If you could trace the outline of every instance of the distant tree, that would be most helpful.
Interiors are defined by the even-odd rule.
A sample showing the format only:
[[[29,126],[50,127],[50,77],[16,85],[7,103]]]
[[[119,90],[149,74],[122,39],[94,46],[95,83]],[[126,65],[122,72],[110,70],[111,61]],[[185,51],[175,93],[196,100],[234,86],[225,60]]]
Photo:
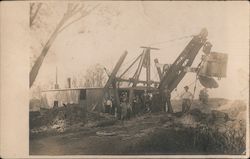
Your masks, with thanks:
[[[33,89],[31,89],[30,94],[30,98],[33,99],[33,98],[36,99],[41,99],[42,95],[41,91],[42,93],[42,87],[39,85],[35,85]]]
[[[95,64],[97,65],[91,66],[91,67],[87,69],[86,74],[84,77],[85,81],[84,86],[87,87],[102,87],[104,86],[106,81],[107,81],[107,74],[105,72],[104,67],[103,67],[99,64]]]
[[[52,33],[49,37],[45,45],[42,44],[43,46],[40,54],[36,60],[35,61],[34,65],[33,65],[29,75],[30,84],[29,86],[30,88],[33,84],[38,74],[40,68],[42,64],[44,59],[48,52],[51,46],[55,40],[59,33],[61,33],[61,32],[72,24],[86,16],[94,9],[98,6],[97,5],[93,7],[90,9],[85,7],[83,3],[79,4],[80,3],[70,3],[67,5],[67,9],[63,16],[60,20],[56,27]],[[36,3],[38,4],[31,3],[30,8],[30,27],[32,28],[37,17],[38,17],[39,11],[41,9],[42,5],[41,3]]]

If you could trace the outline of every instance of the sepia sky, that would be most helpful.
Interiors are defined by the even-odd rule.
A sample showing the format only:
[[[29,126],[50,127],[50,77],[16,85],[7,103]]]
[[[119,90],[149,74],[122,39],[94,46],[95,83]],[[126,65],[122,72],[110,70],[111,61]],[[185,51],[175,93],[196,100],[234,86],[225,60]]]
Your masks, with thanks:
[[[209,90],[210,97],[232,98],[248,98],[248,88],[249,42],[248,38],[249,34],[249,16],[248,5],[241,2],[168,2],[159,1],[157,2],[141,1],[123,2],[85,2],[88,3],[100,3],[99,7],[94,11],[90,15],[61,32],[53,44],[46,57],[34,85],[39,85],[43,86],[55,81],[55,71],[58,66],[58,71],[59,83],[61,87],[65,86],[67,77],[81,77],[87,68],[94,64],[98,63],[111,70],[122,53],[127,49],[128,55],[121,70],[125,68],[131,61],[142,52],[141,46],[150,46],[160,48],[160,51],[152,51],[151,56],[152,60],[157,57],[161,63],[172,63],[185,47],[191,38],[178,39],[183,37],[198,34],[203,27],[207,28],[208,32],[208,40],[213,44],[212,51],[227,53],[229,58],[228,63],[227,77],[218,81],[220,88]],[[195,74],[189,72],[178,86],[176,92],[172,92],[174,97],[183,90],[183,86],[192,83],[195,79]],[[49,16],[48,18],[54,25],[58,23],[60,15],[63,15],[65,9],[64,5],[58,3],[56,12],[57,16]],[[44,33],[42,33],[32,37],[34,41],[30,44],[36,46],[39,40],[35,41]],[[196,66],[200,62],[201,50],[192,66]],[[152,73],[152,78],[157,79],[155,69]],[[198,82],[198,90],[202,88]],[[47,6],[52,5],[48,2]],[[193,84],[190,89],[193,90]],[[35,54],[39,54],[38,50]]]

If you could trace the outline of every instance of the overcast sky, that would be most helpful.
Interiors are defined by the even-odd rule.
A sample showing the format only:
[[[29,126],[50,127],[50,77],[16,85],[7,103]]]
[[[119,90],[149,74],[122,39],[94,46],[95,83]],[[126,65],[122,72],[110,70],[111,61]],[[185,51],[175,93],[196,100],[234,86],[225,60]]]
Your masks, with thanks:
[[[213,44],[212,51],[226,53],[229,55],[227,77],[218,81],[219,85],[218,89],[209,90],[211,97],[233,98],[248,97],[248,82],[249,48],[248,44],[249,28],[249,19],[248,4],[240,2],[165,2],[161,1],[155,2],[139,2],[133,1],[131,2],[92,2],[95,3],[101,3],[97,10],[84,19],[74,24],[65,30],[58,36],[51,49],[48,53],[37,77],[35,84],[43,85],[49,82],[55,80],[55,68],[58,67],[59,84],[64,86],[67,77],[78,76],[83,73],[88,67],[96,63],[100,64],[111,70],[122,53],[127,49],[128,55],[124,63],[126,64],[141,53],[140,46],[149,46],[161,48],[159,51],[151,51],[152,61],[156,56],[161,63],[172,63],[185,47],[192,38],[185,38],[181,40],[175,40],[170,42],[162,43],[161,42],[179,38],[186,36],[198,34],[203,27],[207,28],[208,32],[208,40]],[[183,90],[183,86],[191,83],[195,78],[194,73],[188,73],[179,85],[175,94],[179,93]],[[202,52],[201,50],[193,65],[195,67],[200,60]],[[54,17],[54,22],[59,21],[58,17]],[[61,6],[60,14],[63,14],[64,10]],[[197,88],[201,88],[199,83]],[[152,76],[154,77],[154,70]]]

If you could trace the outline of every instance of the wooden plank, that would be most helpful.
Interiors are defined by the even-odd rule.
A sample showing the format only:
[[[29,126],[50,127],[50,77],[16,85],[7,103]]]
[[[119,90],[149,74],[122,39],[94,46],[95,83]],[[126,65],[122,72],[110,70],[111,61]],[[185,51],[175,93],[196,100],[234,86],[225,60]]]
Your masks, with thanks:
[[[131,82],[131,83],[136,79],[131,78],[129,79],[117,78],[116,80],[120,82]],[[152,84],[158,84],[161,82],[155,81],[150,80],[149,83]],[[137,80],[137,83],[147,84],[147,81]]]
[[[141,53],[131,64],[120,76],[120,78],[134,65],[140,58],[142,55]]]
[[[109,77],[109,78],[104,87],[102,93],[101,98],[99,100],[97,105],[100,105],[102,102],[104,94],[106,93],[111,85],[114,81],[116,77],[116,75],[120,68],[128,53],[126,50],[119,59],[114,68],[112,72]]]

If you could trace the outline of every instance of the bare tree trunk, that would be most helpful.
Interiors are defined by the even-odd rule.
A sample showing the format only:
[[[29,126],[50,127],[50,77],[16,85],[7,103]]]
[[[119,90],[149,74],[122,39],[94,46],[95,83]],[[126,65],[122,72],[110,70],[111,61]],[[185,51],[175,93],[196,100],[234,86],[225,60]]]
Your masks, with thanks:
[[[47,42],[43,48],[42,51],[40,55],[35,62],[35,63],[32,68],[29,75],[29,79],[30,81],[29,86],[30,88],[33,84],[35,80],[39,70],[47,53],[50,48],[52,44],[56,38],[58,34],[60,29],[65,22],[67,18],[65,15],[61,20],[57,26],[55,30],[52,34]]]
[[[70,22],[64,26],[64,25],[70,18],[78,13],[82,12],[83,10],[84,5],[81,5],[79,8],[79,4],[74,5],[74,4],[69,3],[67,10],[63,17],[52,34],[43,48],[41,53],[40,55],[35,62],[30,72],[29,77],[30,82],[29,86],[30,88],[33,84],[36,78],[40,68],[46,55],[52,44],[56,38],[58,34],[73,23],[74,23],[82,18],[86,16],[98,6],[99,5],[97,5],[90,10],[88,11],[86,10],[85,12],[81,13],[82,15],[76,19]]]

